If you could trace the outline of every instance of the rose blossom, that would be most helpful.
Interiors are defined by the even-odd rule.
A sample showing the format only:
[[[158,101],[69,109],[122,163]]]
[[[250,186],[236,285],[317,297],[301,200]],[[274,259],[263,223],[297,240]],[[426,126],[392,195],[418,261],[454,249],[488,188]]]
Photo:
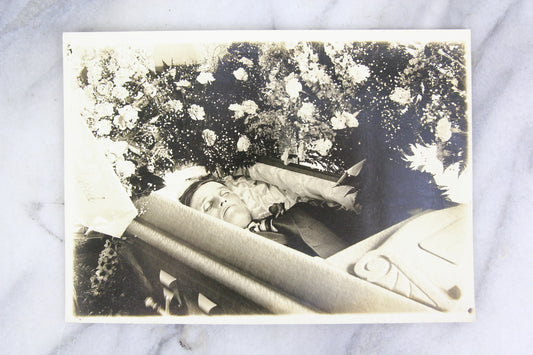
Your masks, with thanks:
[[[245,100],[244,102],[243,100],[242,107],[244,112],[251,115],[255,114],[257,112],[258,106],[253,100]]]
[[[327,155],[332,146],[332,141],[326,138],[327,139],[320,139],[314,142],[313,147],[313,149],[319,153],[320,155],[325,156]]]
[[[244,115],[244,110],[241,104],[231,104],[228,108],[229,110],[234,111],[234,118],[237,119],[242,118]]]
[[[107,81],[103,82],[100,82],[96,87],[96,91],[99,95],[104,96],[108,96],[112,93],[113,85],[111,82]]]
[[[111,132],[112,126],[111,121],[106,119],[102,119],[95,123],[93,127],[94,130],[96,130],[98,135],[102,136],[107,135]]]
[[[248,74],[245,69],[241,67],[241,68],[238,69],[234,71],[233,72],[234,77],[238,80],[243,81],[247,81],[248,79]]]
[[[242,137],[241,135],[237,143],[237,151],[241,151],[246,152],[249,148],[251,144],[249,139],[248,137],[243,135]]]
[[[396,87],[389,97],[391,100],[401,105],[406,105],[410,103],[411,102],[411,98],[410,91],[407,89],[399,87]]]
[[[189,116],[190,114],[191,119],[196,120],[204,120],[205,118],[205,113],[204,108],[198,105],[194,104],[192,104],[188,110]]]
[[[333,130],[338,130],[343,129],[347,127],[358,127],[359,123],[356,117],[357,116],[359,112],[352,114],[344,110],[341,114],[338,110],[336,113],[335,111],[335,116],[331,118],[331,122]]]
[[[304,102],[300,108],[297,113],[297,116],[303,120],[308,122],[313,120],[313,115],[315,111],[315,107],[313,103],[305,102]]]
[[[286,79],[286,83],[285,87],[286,91],[292,99],[294,99],[298,98],[299,94],[302,89],[302,86],[298,79],[294,77],[294,74],[290,74]]]
[[[196,80],[202,84],[206,84],[215,81],[215,79],[212,73],[205,72],[201,72],[196,79]]]
[[[357,127],[359,126],[359,122],[356,117],[357,117],[360,111],[354,112],[356,113],[351,114],[345,111],[343,114],[346,114],[346,125],[349,127]]]
[[[213,146],[215,143],[217,139],[217,136],[214,131],[213,131],[209,129],[204,129],[202,132],[202,136],[207,146]]]
[[[336,130],[344,129],[346,126],[346,117],[342,114],[340,112],[336,112],[334,116],[331,119],[331,124],[333,129]]]
[[[130,128],[130,129],[134,127],[138,119],[138,112],[135,108],[130,105],[127,105],[118,109],[119,115],[115,116],[114,120],[114,124],[118,126],[122,131],[126,128]]]
[[[234,111],[234,118],[237,119],[241,118],[246,114],[250,115],[254,115],[257,113],[258,105],[252,100],[246,100],[239,104],[231,104],[228,108],[229,110]]]
[[[122,86],[115,86],[112,91],[112,95],[116,98],[122,101],[123,101],[128,97],[129,93],[127,89]]]
[[[100,103],[95,105],[95,111],[97,118],[100,118],[113,115],[114,109],[114,105],[111,103],[108,102],[104,103]]]
[[[253,66],[253,61],[245,57],[243,57],[238,61],[245,65],[249,67]]]
[[[451,138],[452,134],[451,127],[451,122],[446,118],[442,118],[437,122],[436,131],[436,135],[442,142],[446,142],[447,141]]]
[[[172,100],[168,101],[165,105],[166,109],[173,112],[179,112],[183,109],[183,105],[181,101],[172,99],[174,100]]]
[[[187,81],[189,80],[181,80],[177,81],[179,82],[174,82],[174,85],[179,88],[185,87],[189,87],[191,86],[191,82]]]
[[[348,68],[348,73],[351,77],[354,83],[358,84],[364,82],[370,75],[370,71],[368,67],[364,65],[358,64],[356,64]]]

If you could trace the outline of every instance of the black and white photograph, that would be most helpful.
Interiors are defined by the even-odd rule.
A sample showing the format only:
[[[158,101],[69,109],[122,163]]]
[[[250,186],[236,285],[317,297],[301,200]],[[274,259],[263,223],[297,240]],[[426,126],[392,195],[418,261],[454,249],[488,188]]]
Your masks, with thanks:
[[[325,30],[321,31],[212,31],[64,33],[63,37],[65,172],[66,319],[73,322],[252,323],[469,322],[475,320],[472,219],[472,150],[470,34],[469,30],[392,30],[358,31]]]

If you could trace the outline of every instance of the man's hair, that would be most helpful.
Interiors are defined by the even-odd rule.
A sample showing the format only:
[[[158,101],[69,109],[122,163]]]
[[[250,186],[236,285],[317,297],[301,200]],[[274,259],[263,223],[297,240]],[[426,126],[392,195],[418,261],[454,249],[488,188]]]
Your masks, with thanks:
[[[223,183],[214,177],[210,175],[206,176],[205,176],[194,182],[185,190],[179,199],[179,201],[183,204],[187,206],[190,206],[192,198],[195,192],[203,185],[209,182],[212,182]]]

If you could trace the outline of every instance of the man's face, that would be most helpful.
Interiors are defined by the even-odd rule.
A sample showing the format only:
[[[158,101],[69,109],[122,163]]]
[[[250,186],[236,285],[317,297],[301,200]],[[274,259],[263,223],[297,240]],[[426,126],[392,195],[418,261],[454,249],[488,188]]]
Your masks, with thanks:
[[[191,207],[205,213],[243,228],[248,226],[252,219],[249,209],[239,197],[228,189],[225,185],[217,182],[209,182],[200,186],[193,195],[191,199]]]

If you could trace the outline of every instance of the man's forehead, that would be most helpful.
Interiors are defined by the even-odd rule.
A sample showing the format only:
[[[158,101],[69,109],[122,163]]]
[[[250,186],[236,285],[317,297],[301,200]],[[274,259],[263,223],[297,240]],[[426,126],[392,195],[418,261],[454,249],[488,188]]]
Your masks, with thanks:
[[[198,187],[198,188],[191,198],[193,198],[201,196],[208,195],[223,188],[225,188],[225,185],[215,181],[210,181]]]

